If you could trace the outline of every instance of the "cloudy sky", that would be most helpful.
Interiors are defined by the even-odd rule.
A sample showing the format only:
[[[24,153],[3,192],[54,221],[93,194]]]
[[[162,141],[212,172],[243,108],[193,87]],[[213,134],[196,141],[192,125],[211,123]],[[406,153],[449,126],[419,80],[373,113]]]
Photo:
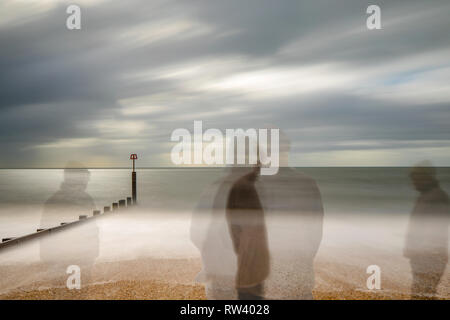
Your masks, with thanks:
[[[91,0],[1,0],[0,5],[0,167],[63,167],[68,160],[81,161],[92,167],[127,166],[129,153],[139,153],[141,166],[170,166],[171,134],[175,128],[193,129],[193,120],[202,120],[205,128],[244,128],[279,127],[289,136],[291,143],[291,166],[407,166],[426,158],[438,165],[450,166],[450,0],[375,0],[312,0],[308,1],[240,0],[215,1],[211,0],[129,0],[125,1]],[[71,31],[66,28],[66,8],[70,3],[81,6],[81,30]],[[371,3],[381,6],[382,30],[368,30],[366,9]]]

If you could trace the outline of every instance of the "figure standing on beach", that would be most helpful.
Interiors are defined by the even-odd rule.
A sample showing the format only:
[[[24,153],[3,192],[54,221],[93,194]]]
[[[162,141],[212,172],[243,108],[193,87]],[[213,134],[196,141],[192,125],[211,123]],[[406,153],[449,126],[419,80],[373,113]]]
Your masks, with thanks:
[[[254,172],[255,168],[251,166],[235,166],[233,165],[225,169],[225,176],[219,179],[207,188],[201,197],[197,207],[194,211],[192,217],[190,234],[193,244],[199,249],[202,259],[202,269],[195,279],[205,285],[207,299],[235,299],[239,298],[236,289],[236,282],[238,271],[238,258],[235,251],[235,243],[230,235],[229,222],[229,217],[227,214],[227,208],[229,205],[229,198],[232,188],[235,187],[237,181],[243,177]],[[248,161],[248,155],[246,150],[246,164]],[[235,152],[235,161],[237,157],[237,152]]]
[[[237,299],[235,288],[235,278],[237,270],[237,261],[232,242],[229,234],[226,216],[226,207],[229,193],[234,183],[241,177],[250,171],[246,168],[239,168],[234,167],[226,169],[227,175],[215,182],[205,190],[201,197],[197,207],[194,211],[192,217],[190,234],[192,243],[199,249],[202,260],[202,268],[195,280],[205,285],[207,300],[230,300]]]
[[[268,299],[291,299],[306,300],[313,299],[312,291],[314,287],[314,260],[322,239],[322,232],[324,213],[320,191],[314,179],[289,166],[290,142],[289,137],[280,129],[280,140],[279,144],[280,158],[280,167],[277,174],[270,176],[261,176],[258,183],[263,186],[260,197],[264,210],[270,248],[271,266],[270,275],[266,282],[265,294]]]
[[[436,177],[436,171],[429,161],[425,161],[414,166],[410,173],[410,177],[415,189],[420,193],[410,217],[406,240],[406,244],[404,250],[404,256],[409,259],[412,271],[413,280],[411,290],[413,299],[430,298],[434,298],[437,291],[437,287],[444,272],[448,261],[448,228],[450,220],[450,213],[449,198],[446,192],[442,190]]]
[[[81,275],[82,285],[87,283],[90,279],[92,266],[99,253],[99,247],[98,228],[94,220],[86,222],[79,226],[72,227],[66,230],[45,236],[40,239],[40,257],[42,262],[46,264],[56,277],[67,277],[66,268],[70,265],[78,265],[81,269]],[[64,180],[61,185],[59,190],[48,199],[45,204],[41,219],[40,228],[44,229],[57,226],[64,222],[66,223],[78,220],[80,215],[89,215],[96,206],[92,198],[86,191],[90,178],[90,172],[81,163],[75,162],[71,162],[66,165],[64,172]]]
[[[312,290],[314,286],[314,272],[313,263],[322,238],[323,209],[320,191],[315,181],[297,170],[289,167],[288,160],[291,145],[286,135],[280,129],[280,168],[276,175],[259,175],[255,180],[255,167],[231,167],[227,169],[227,175],[207,188],[192,216],[191,231],[191,239],[200,252],[202,259],[202,270],[195,279],[205,284],[207,299],[227,299],[246,298],[246,292],[240,288],[255,286],[250,291],[252,298],[261,297],[272,299],[313,299]],[[236,214],[246,209],[252,209],[248,223],[243,219],[247,214]],[[261,258],[260,267],[253,266]],[[250,257],[251,252],[257,253],[258,257]],[[241,246],[242,239],[248,243]],[[268,145],[266,151],[271,152]],[[247,228],[245,232],[241,225]],[[255,274],[250,274],[254,270]]]
[[[259,167],[255,167],[253,171],[245,175],[236,181],[231,188],[227,202],[226,214],[229,230],[233,245],[237,258],[237,270],[235,282],[239,300],[258,300],[263,299],[264,291],[264,282],[268,276],[270,271],[270,264],[269,251],[267,239],[267,232],[265,223],[264,212],[255,187],[255,182],[259,175]]]

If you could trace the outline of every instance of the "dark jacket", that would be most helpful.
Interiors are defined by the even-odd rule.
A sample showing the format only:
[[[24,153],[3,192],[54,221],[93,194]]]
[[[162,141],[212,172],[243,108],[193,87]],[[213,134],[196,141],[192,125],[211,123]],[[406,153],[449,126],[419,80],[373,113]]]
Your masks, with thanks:
[[[237,264],[236,287],[239,288],[251,287],[261,283],[268,277],[270,270],[269,247],[268,249],[267,233],[263,209],[256,190],[254,184],[256,178],[255,173],[250,173],[239,179],[232,187],[228,198],[226,214],[229,227],[229,231],[237,258]]]

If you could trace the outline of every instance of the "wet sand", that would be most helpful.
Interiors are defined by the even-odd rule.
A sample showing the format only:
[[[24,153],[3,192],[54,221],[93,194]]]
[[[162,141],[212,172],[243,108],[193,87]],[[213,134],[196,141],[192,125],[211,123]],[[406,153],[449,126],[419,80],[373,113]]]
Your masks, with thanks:
[[[17,266],[0,266],[1,288],[10,288],[0,293],[0,299],[109,299],[113,300],[144,299],[156,300],[161,299],[206,299],[204,285],[193,282],[201,267],[200,259],[157,259],[142,258],[133,260],[97,263],[92,270],[92,277],[88,285],[84,285],[81,290],[68,290],[65,285],[67,276],[54,277],[46,271],[46,266],[39,263]],[[366,280],[366,275],[357,268],[346,265],[323,261],[318,258],[315,264],[316,284],[313,294],[315,299],[347,300],[352,299],[360,300],[369,299],[410,299],[408,283],[400,283],[395,279],[383,278],[383,290],[370,291],[363,288]],[[448,288],[448,279],[443,279],[440,286],[445,286],[444,290]],[[449,299],[445,292],[440,298]]]
[[[0,299],[23,300],[45,300],[62,299],[67,300],[74,299],[78,300],[82,299],[109,300],[202,300],[206,299],[204,288],[202,285],[184,285],[152,281],[130,281],[125,280],[115,282],[100,284],[94,284],[80,290],[69,290],[65,288],[58,288],[35,290],[21,290],[0,296]],[[405,294],[380,292],[362,292],[349,290],[337,292],[325,292],[314,290],[314,298],[318,300],[377,300],[392,299],[401,300],[410,299],[409,295]]]

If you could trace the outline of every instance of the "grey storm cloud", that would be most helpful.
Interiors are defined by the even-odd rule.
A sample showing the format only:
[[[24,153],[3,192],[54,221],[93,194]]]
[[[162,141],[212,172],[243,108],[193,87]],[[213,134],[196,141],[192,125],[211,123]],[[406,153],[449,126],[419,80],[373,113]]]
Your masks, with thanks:
[[[283,129],[290,137],[297,165],[314,165],[314,161],[302,162],[302,155],[309,159],[329,153],[330,159],[317,165],[334,165],[333,158],[375,151],[389,159],[389,150],[405,150],[402,161],[386,162],[391,165],[406,165],[410,158],[425,153],[442,166],[450,161],[450,80],[450,18],[450,3],[446,1],[376,1],[381,8],[382,30],[368,30],[366,8],[373,2],[352,0],[278,1],[267,0],[191,1],[78,1],[82,11],[82,30],[70,31],[65,28],[67,1],[35,1],[30,9],[20,2],[8,0],[0,7],[6,22],[0,24],[0,147],[0,167],[63,166],[65,161],[83,159],[92,166],[127,164],[125,154],[136,151],[143,155],[143,165],[171,165],[167,155],[171,151],[170,134],[177,127],[192,129],[194,120],[203,120],[205,127],[228,128],[274,125]],[[109,159],[104,164],[90,158],[93,152]],[[19,163],[11,157],[21,157]]]

